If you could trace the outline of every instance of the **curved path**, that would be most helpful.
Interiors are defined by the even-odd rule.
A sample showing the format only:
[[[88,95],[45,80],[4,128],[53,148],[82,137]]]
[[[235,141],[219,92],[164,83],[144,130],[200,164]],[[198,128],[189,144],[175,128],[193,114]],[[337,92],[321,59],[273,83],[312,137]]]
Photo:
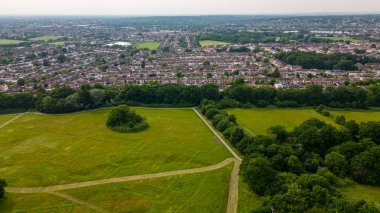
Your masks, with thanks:
[[[64,190],[79,188],[92,186],[106,184],[126,182],[133,181],[150,179],[164,177],[175,176],[179,175],[199,173],[211,171],[216,170],[225,166],[236,160],[233,158],[229,158],[220,163],[213,165],[199,168],[182,170],[173,171],[158,173],[139,175],[120,177],[104,179],[91,181],[82,182],[67,184],[51,186],[43,187],[5,187],[6,192],[11,193],[46,193]]]

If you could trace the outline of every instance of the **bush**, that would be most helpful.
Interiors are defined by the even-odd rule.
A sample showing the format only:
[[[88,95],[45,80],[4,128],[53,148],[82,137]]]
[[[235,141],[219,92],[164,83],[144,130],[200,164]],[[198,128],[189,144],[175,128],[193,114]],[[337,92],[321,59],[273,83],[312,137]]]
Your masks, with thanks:
[[[145,118],[137,114],[133,111],[126,105],[121,105],[112,110],[107,121],[107,127],[113,130],[114,131],[126,133],[129,132],[135,132],[142,131],[148,128],[149,124],[147,123]]]
[[[5,180],[0,179],[0,201],[4,196],[5,192],[4,188],[7,186],[7,182],[6,184]]]
[[[342,125],[343,125],[347,122],[346,121],[345,117],[342,115],[338,116],[337,116],[335,120],[336,123]]]

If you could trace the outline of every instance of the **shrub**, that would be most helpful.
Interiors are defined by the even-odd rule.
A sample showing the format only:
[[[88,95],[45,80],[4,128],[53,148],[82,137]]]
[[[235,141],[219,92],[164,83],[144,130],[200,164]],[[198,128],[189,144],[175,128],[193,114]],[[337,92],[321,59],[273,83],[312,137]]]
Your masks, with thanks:
[[[342,125],[343,125],[347,122],[346,121],[345,117],[342,115],[338,116],[337,116],[335,120],[336,123]]]
[[[128,132],[135,132],[142,131],[148,128],[149,124],[147,123],[145,118],[137,114],[133,111],[126,105],[121,105],[112,110],[107,121],[107,127],[113,130],[114,131],[127,133]]]
[[[5,192],[4,187],[8,186],[7,185],[7,182],[6,184],[5,180],[0,179],[0,201],[4,196]]]

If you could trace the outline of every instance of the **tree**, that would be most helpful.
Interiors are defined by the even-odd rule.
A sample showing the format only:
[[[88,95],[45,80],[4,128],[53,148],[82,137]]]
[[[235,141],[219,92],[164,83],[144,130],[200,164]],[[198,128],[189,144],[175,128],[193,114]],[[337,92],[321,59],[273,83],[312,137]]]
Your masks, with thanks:
[[[90,93],[94,106],[98,106],[102,104],[103,104],[103,102],[105,95],[105,91],[102,89],[92,89],[91,91],[90,89]]]
[[[368,138],[372,139],[375,143],[380,145],[380,122],[370,121],[372,122],[363,123],[360,125],[360,129],[359,132],[360,138]]]
[[[226,130],[226,134],[225,134],[228,139],[229,139],[232,144],[236,144],[242,140],[245,136],[245,133],[243,129],[239,127],[235,126],[234,127],[230,127],[230,128]]]
[[[212,74],[211,73],[207,73],[207,76],[206,74],[207,79],[208,79],[212,78]]]
[[[146,65],[146,63],[144,59],[141,63],[141,68],[144,69]]]
[[[84,87],[82,85],[82,87],[78,93],[79,95],[79,101],[83,108],[87,109],[93,107],[94,103],[91,95],[89,91],[89,89],[82,88]]]
[[[360,183],[362,183],[374,185],[380,185],[380,146],[375,147],[361,153],[361,154],[355,156],[352,162],[352,169],[354,177],[354,179]]]
[[[342,115],[340,115],[335,118],[335,122],[338,124],[343,125],[346,123],[346,120],[344,116]]]
[[[276,68],[272,74],[272,77],[276,78],[280,78],[281,76],[281,74],[278,68]]]
[[[51,66],[51,62],[48,60],[44,60],[43,62],[43,66],[48,67],[46,66]]]
[[[276,172],[275,172],[267,158],[261,157],[257,157],[259,158],[248,158],[244,159],[242,166],[241,173],[245,182],[246,182],[253,191],[259,195],[263,195],[267,193],[272,185],[276,180]]]
[[[205,116],[209,119],[211,120],[214,116],[220,113],[220,111],[218,109],[214,108],[210,108],[205,112]]]
[[[205,61],[201,64],[203,64],[203,66],[210,66],[211,64],[211,62],[209,61]]]
[[[270,136],[274,137],[274,139],[279,141],[280,142],[285,142],[289,135],[290,134],[286,131],[285,127],[281,126],[274,126],[267,129],[267,134]]]
[[[287,162],[287,164],[289,172],[296,174],[298,174],[298,175],[302,173],[303,172],[303,168],[302,164],[296,156],[290,156]]]
[[[115,131],[126,133],[129,132],[135,132],[144,130],[148,128],[149,126],[145,118],[139,115],[128,107],[127,105],[121,105],[113,109],[109,115],[106,125],[111,129]]]
[[[25,84],[25,79],[21,79],[23,78],[17,80],[17,84],[18,86],[23,87]]]
[[[7,185],[6,181],[1,179],[0,180],[0,202],[1,200],[4,196],[5,192],[5,189],[4,189]]]
[[[346,161],[346,157],[341,154],[337,152],[333,152],[331,153],[326,155],[325,158],[325,162],[328,168],[336,175],[340,177],[345,177],[346,174],[348,170],[348,162]]]
[[[57,58],[57,61],[60,63],[64,63],[67,59],[65,55],[64,54],[60,54]]]

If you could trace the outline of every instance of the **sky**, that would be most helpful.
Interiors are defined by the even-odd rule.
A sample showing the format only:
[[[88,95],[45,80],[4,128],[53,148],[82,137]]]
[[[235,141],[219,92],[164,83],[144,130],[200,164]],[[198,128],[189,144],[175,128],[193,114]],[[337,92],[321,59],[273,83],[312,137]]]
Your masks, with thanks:
[[[0,15],[209,15],[214,14],[218,15],[231,14],[244,14],[248,15],[263,14],[294,14],[317,13],[380,13],[380,0],[1,0]]]

